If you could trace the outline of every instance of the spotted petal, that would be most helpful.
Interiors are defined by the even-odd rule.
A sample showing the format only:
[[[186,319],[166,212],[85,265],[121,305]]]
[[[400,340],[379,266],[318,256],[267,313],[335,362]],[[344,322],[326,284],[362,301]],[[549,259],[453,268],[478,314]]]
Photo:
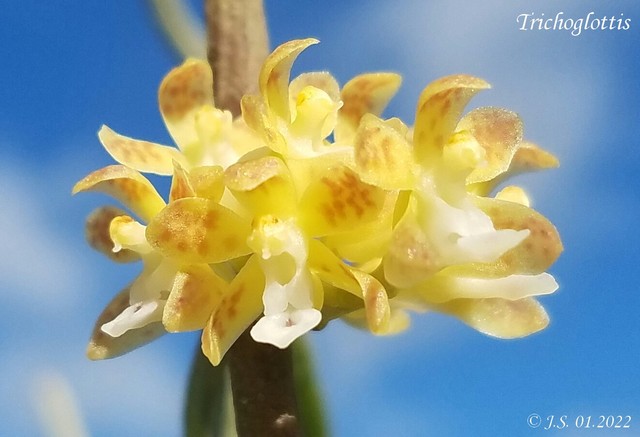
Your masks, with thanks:
[[[474,183],[486,181],[494,178],[508,169],[515,153],[522,139],[523,129],[522,122],[517,114],[503,109],[486,107],[474,110],[461,119],[456,130],[468,130],[483,148],[485,152],[486,163],[475,168],[467,178],[467,183]]]
[[[183,149],[198,141],[198,134],[196,128],[196,115],[201,107],[208,105],[213,106],[213,82],[211,69],[206,61],[194,59],[188,59],[182,65],[171,70],[161,83],[158,94],[160,110],[164,120],[171,135],[178,146]]]
[[[354,149],[356,170],[363,181],[384,189],[412,189],[415,185],[413,149],[401,133],[374,115],[365,115],[362,119],[354,140]]]
[[[109,154],[118,162],[141,172],[158,174],[163,175],[170,175],[173,170],[173,160],[185,163],[185,158],[177,149],[145,141],[133,139],[116,133],[107,126],[103,125],[98,133],[99,139]]]
[[[170,203],[178,199],[186,197],[194,197],[195,191],[190,182],[189,175],[177,161],[174,161],[174,167],[172,180],[169,195]]]
[[[299,54],[306,48],[319,42],[318,40],[311,38],[306,39],[290,41],[281,45],[272,52],[267,58],[264,63],[259,76],[259,87],[263,97],[272,111],[287,122],[290,121],[288,85],[289,87],[290,71],[293,63]]]
[[[519,300],[491,299],[459,299],[440,305],[436,309],[458,318],[478,331],[491,336],[507,339],[524,337],[544,329],[549,324],[549,318],[543,307],[532,297]]]
[[[151,183],[137,171],[122,165],[113,165],[105,167],[90,174],[76,184],[73,188],[72,193],[74,194],[86,191],[93,191],[102,192],[112,196],[121,202],[132,211],[146,221],[148,221],[164,207],[165,203]]]
[[[535,275],[546,271],[555,261],[563,250],[563,246],[556,228],[543,216],[532,209],[517,203],[495,199],[485,198],[475,198],[475,204],[490,217],[496,229],[513,229],[517,230],[528,229],[530,233],[520,244],[506,252],[494,262],[488,263],[473,263],[461,266],[455,266],[447,269],[447,274],[453,274],[488,277],[500,277],[513,274]]]
[[[231,191],[239,202],[249,210],[255,218],[266,214],[273,214],[283,218],[293,215],[295,211],[295,189],[285,163],[279,158],[272,156],[266,156],[259,158],[240,162],[231,166],[225,171],[224,180],[225,184]]]
[[[213,365],[219,365],[224,355],[235,341],[242,333],[260,314],[263,308],[262,295],[265,285],[264,278],[257,257],[253,255],[230,284],[228,292],[224,295],[221,302],[207,323],[202,334],[202,350]]]
[[[384,334],[389,333],[391,313],[387,293],[383,285],[376,279],[372,276],[360,271],[356,269],[352,269],[352,273],[358,282],[361,288],[363,296],[366,318],[368,326],[371,332],[375,334]]]
[[[369,113],[377,116],[381,115],[390,100],[396,93],[402,82],[401,76],[394,73],[381,72],[364,74],[355,77],[345,84],[341,94],[343,105],[339,112],[337,124],[335,130],[335,137],[337,142],[349,142],[355,133],[362,117]]]
[[[116,296],[107,306],[98,318],[94,327],[88,347],[86,352],[89,359],[94,360],[99,360],[117,357],[148,343],[164,334],[166,332],[162,324],[158,321],[136,329],[132,329],[123,334],[118,337],[113,337],[102,331],[101,327],[106,323],[112,320],[130,306],[129,299],[129,286],[116,295]]]
[[[246,239],[251,230],[248,222],[229,209],[207,199],[199,198],[183,198],[169,204],[147,226],[146,236],[150,244],[165,256],[186,263],[214,263],[226,261],[249,253],[250,249],[246,246]]]
[[[207,264],[197,264],[181,268],[176,275],[174,284],[166,303],[162,320],[167,332],[178,332],[202,329],[206,324],[208,320],[221,301],[227,290],[228,286]]]
[[[421,164],[429,166],[439,157],[441,149],[451,135],[460,118],[463,111],[470,99],[481,90],[489,88],[489,84],[481,79],[466,75],[455,75],[442,78],[431,83],[424,89],[420,96],[417,107],[413,139],[417,161]]]
[[[114,251],[115,244],[110,235],[110,225],[113,219],[120,216],[124,216],[127,214],[122,210],[112,206],[104,206],[98,208],[91,213],[87,219],[85,230],[85,236],[90,246],[103,254],[112,260],[118,262],[132,262],[140,259],[140,255],[131,250],[126,249]]]
[[[363,224],[371,222],[377,219],[385,204],[386,192],[379,188],[362,182],[354,172],[343,166],[328,169],[319,179],[311,182],[301,199],[301,220],[309,235],[319,236],[356,229]]]

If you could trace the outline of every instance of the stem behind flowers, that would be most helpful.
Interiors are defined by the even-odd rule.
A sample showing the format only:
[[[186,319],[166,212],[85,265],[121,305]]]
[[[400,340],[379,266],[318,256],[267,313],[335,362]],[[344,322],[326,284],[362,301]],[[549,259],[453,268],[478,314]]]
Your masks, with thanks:
[[[230,369],[237,432],[239,437],[272,436],[302,436],[296,400],[291,349],[281,350],[273,346],[254,342],[247,329],[230,349],[225,359]],[[242,95],[256,91],[260,68],[268,53],[268,38],[262,0],[205,0],[205,10],[208,46],[207,55],[214,76],[214,96],[217,108],[229,110],[235,116],[240,116],[240,102]]]

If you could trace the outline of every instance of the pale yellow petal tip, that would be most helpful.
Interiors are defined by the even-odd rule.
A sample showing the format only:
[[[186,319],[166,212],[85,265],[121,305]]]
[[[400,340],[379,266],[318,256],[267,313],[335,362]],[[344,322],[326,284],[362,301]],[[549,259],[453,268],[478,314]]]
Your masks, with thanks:
[[[95,344],[93,341],[90,341],[88,345],[86,350],[86,354],[87,358],[93,361],[97,361],[106,359],[110,358],[107,348],[103,346]]]
[[[515,186],[507,186],[500,191],[496,195],[496,199],[508,201],[520,204],[527,207],[530,207],[530,200],[525,191],[521,187]]]

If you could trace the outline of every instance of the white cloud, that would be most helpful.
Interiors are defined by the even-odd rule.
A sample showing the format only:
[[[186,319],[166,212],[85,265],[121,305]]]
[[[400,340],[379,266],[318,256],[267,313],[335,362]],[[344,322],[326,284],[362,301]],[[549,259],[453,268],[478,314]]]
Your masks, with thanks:
[[[69,223],[82,223],[87,212],[71,206],[70,189],[72,182],[62,163],[69,162],[61,159],[34,173],[31,166],[5,160],[0,164],[3,180],[12,182],[11,188],[0,191],[3,208],[0,218],[3,250],[0,261],[2,306],[0,310],[0,336],[4,351],[0,356],[0,415],[3,419],[3,432],[9,435],[40,435],[40,424],[34,419],[39,403],[33,397],[41,375],[53,372],[65,378],[77,395],[80,412],[86,420],[92,436],[113,435],[180,435],[185,376],[178,358],[167,351],[168,343],[155,344],[122,358],[100,363],[90,362],[83,354],[98,300],[109,300],[96,294],[96,288],[117,289],[116,285],[98,283],[106,275],[97,271],[100,266],[91,264],[92,258],[80,255],[92,252],[86,245],[76,252],[83,237],[68,241],[67,233],[71,234]],[[79,237],[84,229],[76,229]]]
[[[0,193],[0,202],[3,206],[0,216],[0,227],[2,238],[2,249],[0,256],[0,274],[2,278],[0,293],[11,303],[19,305],[29,305],[32,311],[66,308],[81,297],[79,284],[84,276],[80,267],[82,263],[74,248],[64,238],[59,226],[62,221],[59,217],[67,218],[64,205],[52,200],[56,196],[55,191],[61,189],[58,178],[33,173],[31,168],[20,164],[3,161],[0,168],[6,186]],[[64,195],[70,192],[69,188],[65,188]]]

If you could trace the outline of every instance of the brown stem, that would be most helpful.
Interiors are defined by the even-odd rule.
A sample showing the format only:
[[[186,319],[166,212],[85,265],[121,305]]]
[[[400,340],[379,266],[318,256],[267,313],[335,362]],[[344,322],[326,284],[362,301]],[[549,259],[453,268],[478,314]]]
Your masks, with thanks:
[[[240,115],[240,100],[243,95],[257,91],[258,75],[262,63],[268,54],[269,46],[267,30],[262,0],[205,0],[205,12],[207,27],[207,57],[214,73],[214,95],[217,108],[230,110],[234,116]]]
[[[301,436],[295,392],[292,354],[290,349],[281,350],[272,346],[255,342],[247,330],[238,338],[225,357],[229,365],[238,437],[273,436]],[[262,0],[205,0],[205,10],[208,45],[207,54],[214,78],[214,97],[218,108],[229,110],[235,116],[240,115],[240,100],[243,95],[257,91],[258,75],[261,65],[268,53],[268,40]]]
[[[247,330],[236,341],[228,354],[238,436],[262,436],[285,437],[302,436],[296,402],[291,348],[281,350],[271,345],[258,343],[253,340]]]

